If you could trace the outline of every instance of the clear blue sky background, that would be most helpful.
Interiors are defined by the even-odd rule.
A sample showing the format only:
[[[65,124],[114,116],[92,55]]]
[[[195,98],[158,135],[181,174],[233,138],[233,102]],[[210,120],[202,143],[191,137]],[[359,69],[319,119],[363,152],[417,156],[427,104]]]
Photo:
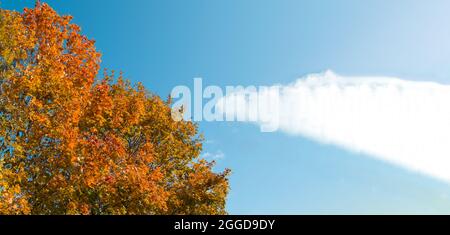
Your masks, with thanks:
[[[343,75],[376,75],[397,76],[414,80],[430,80],[450,84],[450,1],[398,0],[394,1],[324,0],[297,1],[279,0],[161,0],[157,1],[139,0],[120,1],[108,0],[54,0],[46,1],[60,13],[73,15],[85,34],[97,41],[97,47],[103,54],[103,67],[122,71],[133,81],[142,81],[147,88],[166,98],[175,85],[192,85],[192,77],[203,77],[205,85],[270,85],[276,83],[290,83],[302,75],[329,69]],[[226,157],[218,160],[217,171],[226,167],[232,168],[231,187],[227,208],[233,214],[272,213],[276,214],[381,213],[450,213],[450,185],[382,162],[367,156],[351,153],[335,147],[324,145],[302,138],[279,133],[260,133],[259,128],[250,124],[238,123],[203,123],[199,125],[207,140],[204,150],[213,153],[222,151]],[[20,10],[25,6],[34,6],[34,1],[1,0],[3,8]]]

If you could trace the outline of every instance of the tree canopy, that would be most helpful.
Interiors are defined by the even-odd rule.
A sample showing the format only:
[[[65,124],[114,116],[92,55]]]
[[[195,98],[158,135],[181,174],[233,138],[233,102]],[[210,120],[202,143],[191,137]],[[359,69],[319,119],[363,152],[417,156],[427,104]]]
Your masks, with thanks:
[[[187,121],[174,121],[171,117],[170,98],[166,101],[144,89],[142,84],[133,85],[121,75],[116,76],[113,72],[106,72],[99,78],[100,54],[96,49],[93,41],[80,33],[80,27],[71,22],[71,16],[59,16],[49,5],[38,2],[34,8],[26,9],[21,13],[0,8],[0,214],[224,214],[226,197],[228,192],[228,169],[217,174],[212,170],[214,163],[200,158],[203,140],[195,123]]]

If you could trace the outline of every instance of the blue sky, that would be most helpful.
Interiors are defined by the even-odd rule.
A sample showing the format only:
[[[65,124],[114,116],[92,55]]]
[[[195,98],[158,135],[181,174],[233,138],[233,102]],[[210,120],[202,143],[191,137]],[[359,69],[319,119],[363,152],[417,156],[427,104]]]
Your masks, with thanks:
[[[128,1],[100,0],[46,1],[60,13],[74,15],[74,22],[82,27],[83,33],[97,41],[97,47],[103,54],[102,67],[123,71],[133,81],[141,81],[150,90],[165,98],[176,85],[192,86],[194,77],[202,77],[205,85],[265,85],[291,83],[303,75],[330,69],[343,75],[382,75],[450,84],[450,13],[450,2],[445,0],[415,1],[387,1],[313,0],[309,1],[267,0],[226,1],[194,0],[166,0],[162,1],[132,0]],[[367,155],[359,154],[334,146],[322,144],[312,140],[279,132],[261,133],[258,127],[247,123],[201,122],[200,127],[206,138],[205,152],[223,153],[224,157],[219,159],[217,169],[232,168],[231,187],[227,208],[231,214],[269,213],[274,214],[371,214],[450,213],[450,186],[446,183],[384,162]],[[3,8],[20,10],[25,6],[34,6],[34,1],[1,0]]]

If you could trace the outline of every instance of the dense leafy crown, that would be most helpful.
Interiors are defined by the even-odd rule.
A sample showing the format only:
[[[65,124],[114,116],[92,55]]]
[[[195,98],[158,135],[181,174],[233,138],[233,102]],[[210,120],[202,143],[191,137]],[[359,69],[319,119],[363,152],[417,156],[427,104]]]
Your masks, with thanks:
[[[116,79],[113,73],[105,73],[102,79],[96,79],[99,70],[100,54],[96,51],[93,41],[80,34],[80,28],[71,22],[71,16],[59,16],[49,5],[37,3],[34,9],[25,9],[23,13],[0,9],[0,214],[223,214],[228,187],[228,170],[218,174],[212,171],[213,163],[199,158],[202,147],[202,139],[194,123],[185,121],[174,122],[171,117],[170,100],[166,102],[147,92],[141,84],[133,86],[120,75]]]

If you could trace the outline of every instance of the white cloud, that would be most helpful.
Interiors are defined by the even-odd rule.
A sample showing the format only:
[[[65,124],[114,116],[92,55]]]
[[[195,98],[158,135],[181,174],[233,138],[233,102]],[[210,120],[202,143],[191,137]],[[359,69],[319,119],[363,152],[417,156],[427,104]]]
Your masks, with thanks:
[[[308,75],[289,85],[280,86],[278,122],[279,130],[295,135],[301,135],[323,143],[332,144],[346,149],[371,155],[383,160],[405,167],[412,170],[427,174],[450,182],[450,85],[445,85],[432,82],[417,82],[388,77],[349,77],[337,75],[330,71],[324,73]],[[248,104],[242,107],[237,107],[237,110],[248,109]],[[256,123],[263,125],[262,121]]]
[[[205,159],[216,160],[222,159],[226,156],[225,155],[221,150],[219,150],[215,152],[207,152],[203,153],[201,157]]]

